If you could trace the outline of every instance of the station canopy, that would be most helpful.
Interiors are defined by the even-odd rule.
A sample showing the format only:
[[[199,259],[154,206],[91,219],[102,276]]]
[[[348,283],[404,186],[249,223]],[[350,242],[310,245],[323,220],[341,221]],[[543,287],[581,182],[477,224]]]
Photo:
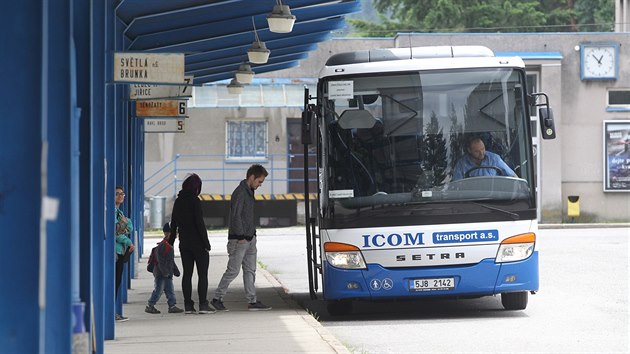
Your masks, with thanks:
[[[318,43],[330,38],[331,32],[345,27],[344,15],[360,11],[359,0],[334,1],[318,0],[285,0],[280,3],[289,6],[291,13],[297,18],[291,33],[274,33],[269,30],[267,17],[280,2],[275,0],[122,0],[116,7],[116,16],[123,23],[126,42],[125,51],[165,53],[185,53],[185,75],[193,75],[195,84],[210,83],[233,78],[240,65],[246,63],[251,65],[253,71],[257,74],[285,69],[297,66],[300,60],[307,58],[309,52],[315,50]],[[255,33],[271,52],[266,64],[248,63],[247,51],[255,40]]]

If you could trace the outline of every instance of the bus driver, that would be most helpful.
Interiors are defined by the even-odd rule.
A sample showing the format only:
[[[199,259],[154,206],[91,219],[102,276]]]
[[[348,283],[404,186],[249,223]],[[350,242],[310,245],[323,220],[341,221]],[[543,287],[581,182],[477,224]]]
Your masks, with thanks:
[[[481,138],[475,136],[467,143],[467,152],[469,153],[458,161],[454,169],[452,180],[458,180],[466,177],[487,176],[509,176],[516,177],[515,172],[503,161],[499,155],[485,150],[485,145]]]

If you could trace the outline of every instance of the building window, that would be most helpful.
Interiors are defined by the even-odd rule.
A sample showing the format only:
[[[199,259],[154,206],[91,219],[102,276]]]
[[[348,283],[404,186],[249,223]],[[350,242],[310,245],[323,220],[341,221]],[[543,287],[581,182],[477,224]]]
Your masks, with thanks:
[[[610,89],[608,92],[608,107],[614,107],[630,109],[630,89]]]
[[[226,127],[227,134],[226,145],[226,156],[228,160],[263,160],[267,158],[267,121],[261,120],[228,120]]]

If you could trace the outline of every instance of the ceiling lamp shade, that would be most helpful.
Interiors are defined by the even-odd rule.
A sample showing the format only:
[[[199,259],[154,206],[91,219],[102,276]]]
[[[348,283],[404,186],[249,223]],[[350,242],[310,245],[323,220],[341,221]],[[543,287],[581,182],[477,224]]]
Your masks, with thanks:
[[[228,93],[233,94],[241,94],[243,91],[244,86],[235,79],[232,79],[230,83],[227,86]]]
[[[248,58],[249,62],[257,64],[263,64],[267,63],[270,54],[270,50],[266,48],[265,42],[261,41],[257,33],[255,24],[254,17],[252,17],[252,22],[255,38],[255,40],[252,45],[247,51]]]
[[[258,40],[257,39],[247,51],[248,59],[251,63],[259,64],[263,64],[267,63],[270,54],[270,50],[266,48],[266,46],[264,42]]]
[[[244,84],[248,84],[252,82],[255,73],[252,70],[250,65],[248,64],[241,64],[235,74],[236,80],[240,83]]]
[[[290,13],[290,9],[288,5],[282,5],[280,0],[278,1],[278,5],[274,5],[272,12],[267,16],[268,26],[270,31],[276,33],[287,33],[291,32],[296,19],[296,17]]]

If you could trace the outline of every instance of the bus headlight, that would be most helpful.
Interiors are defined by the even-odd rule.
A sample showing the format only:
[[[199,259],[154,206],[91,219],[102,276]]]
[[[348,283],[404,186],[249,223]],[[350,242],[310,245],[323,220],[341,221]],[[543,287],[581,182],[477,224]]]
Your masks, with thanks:
[[[498,250],[496,258],[496,262],[500,263],[507,262],[511,262],[523,260],[531,256],[534,252],[535,240],[536,238],[534,233],[525,233],[527,234],[518,235],[505,239],[501,244]]]
[[[345,269],[366,269],[366,265],[361,252],[356,246],[342,243],[332,242],[328,242],[324,244],[324,249],[327,261],[334,267]]]

